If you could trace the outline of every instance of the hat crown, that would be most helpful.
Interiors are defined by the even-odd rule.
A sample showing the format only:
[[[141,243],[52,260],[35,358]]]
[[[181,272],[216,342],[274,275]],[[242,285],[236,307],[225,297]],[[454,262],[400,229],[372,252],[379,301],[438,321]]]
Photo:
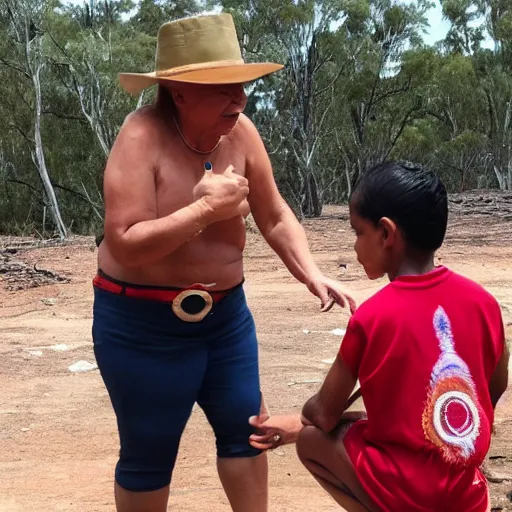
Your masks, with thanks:
[[[182,19],[166,23],[161,26],[158,33],[156,60],[156,71],[163,71],[183,66],[224,61],[242,61],[242,56],[232,15],[224,13],[217,15],[207,15]]]

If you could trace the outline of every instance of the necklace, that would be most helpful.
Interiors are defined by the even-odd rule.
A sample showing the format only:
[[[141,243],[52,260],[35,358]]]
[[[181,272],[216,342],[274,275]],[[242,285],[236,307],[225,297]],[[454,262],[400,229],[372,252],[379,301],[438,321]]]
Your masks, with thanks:
[[[203,151],[196,148],[188,141],[182,132],[177,121],[175,116],[173,116],[173,120],[177,130],[183,142],[187,147],[187,148],[196,153],[202,155],[209,155],[215,151],[218,148],[223,138],[221,136],[216,144],[211,150],[207,151]]]

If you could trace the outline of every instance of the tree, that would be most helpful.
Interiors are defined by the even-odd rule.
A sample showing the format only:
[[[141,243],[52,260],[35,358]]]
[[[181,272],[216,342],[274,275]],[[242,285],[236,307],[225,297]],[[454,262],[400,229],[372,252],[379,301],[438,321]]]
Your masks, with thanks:
[[[57,198],[47,169],[41,131],[42,106],[43,102],[41,91],[41,75],[46,63],[44,46],[45,22],[47,11],[50,7],[47,2],[34,0],[1,0],[2,19],[6,27],[4,44],[16,60],[10,61],[3,57],[0,60],[3,64],[13,70],[23,79],[31,84],[33,95],[31,109],[33,113],[33,138],[21,128],[19,130],[29,145],[31,155],[38,172],[44,190],[45,200],[61,239],[66,238],[67,230],[61,215]]]

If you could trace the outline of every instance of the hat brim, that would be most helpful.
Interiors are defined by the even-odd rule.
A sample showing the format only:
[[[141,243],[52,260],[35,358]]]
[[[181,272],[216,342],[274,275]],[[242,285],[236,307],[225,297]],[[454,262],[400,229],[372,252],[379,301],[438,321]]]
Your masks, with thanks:
[[[121,86],[128,92],[133,95],[137,95],[145,89],[154,85],[160,81],[169,81],[200,84],[229,84],[248,83],[282,69],[284,66],[280,64],[270,63],[243,63],[245,64],[213,67],[205,67],[199,66],[192,70],[190,65],[187,70],[174,73],[158,74],[156,72],[144,73],[120,73],[119,78]]]

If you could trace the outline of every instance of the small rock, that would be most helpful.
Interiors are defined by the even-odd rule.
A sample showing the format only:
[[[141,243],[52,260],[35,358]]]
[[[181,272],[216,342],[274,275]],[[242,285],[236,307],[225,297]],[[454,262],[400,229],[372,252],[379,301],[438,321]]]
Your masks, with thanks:
[[[338,336],[344,336],[347,330],[339,328],[336,328],[331,331],[331,334]]]
[[[35,351],[29,351],[29,354],[35,356],[39,357],[43,355],[42,351],[38,350],[33,350]]]
[[[75,373],[78,372],[85,372],[97,369],[97,365],[84,360],[80,360],[73,364],[68,367],[68,370]]]
[[[50,349],[56,351],[65,351],[69,350],[69,347],[65,344],[58,344],[51,346]]]
[[[492,471],[494,470],[488,470],[486,471],[488,472],[484,473],[488,481],[494,483],[499,483],[508,482],[512,480],[512,476],[508,474]]]
[[[57,303],[57,299],[53,298],[45,298],[41,299],[41,302],[46,305],[54,305]]]
[[[22,428],[21,431],[23,432],[27,432],[31,429],[24,427],[26,428]]]

